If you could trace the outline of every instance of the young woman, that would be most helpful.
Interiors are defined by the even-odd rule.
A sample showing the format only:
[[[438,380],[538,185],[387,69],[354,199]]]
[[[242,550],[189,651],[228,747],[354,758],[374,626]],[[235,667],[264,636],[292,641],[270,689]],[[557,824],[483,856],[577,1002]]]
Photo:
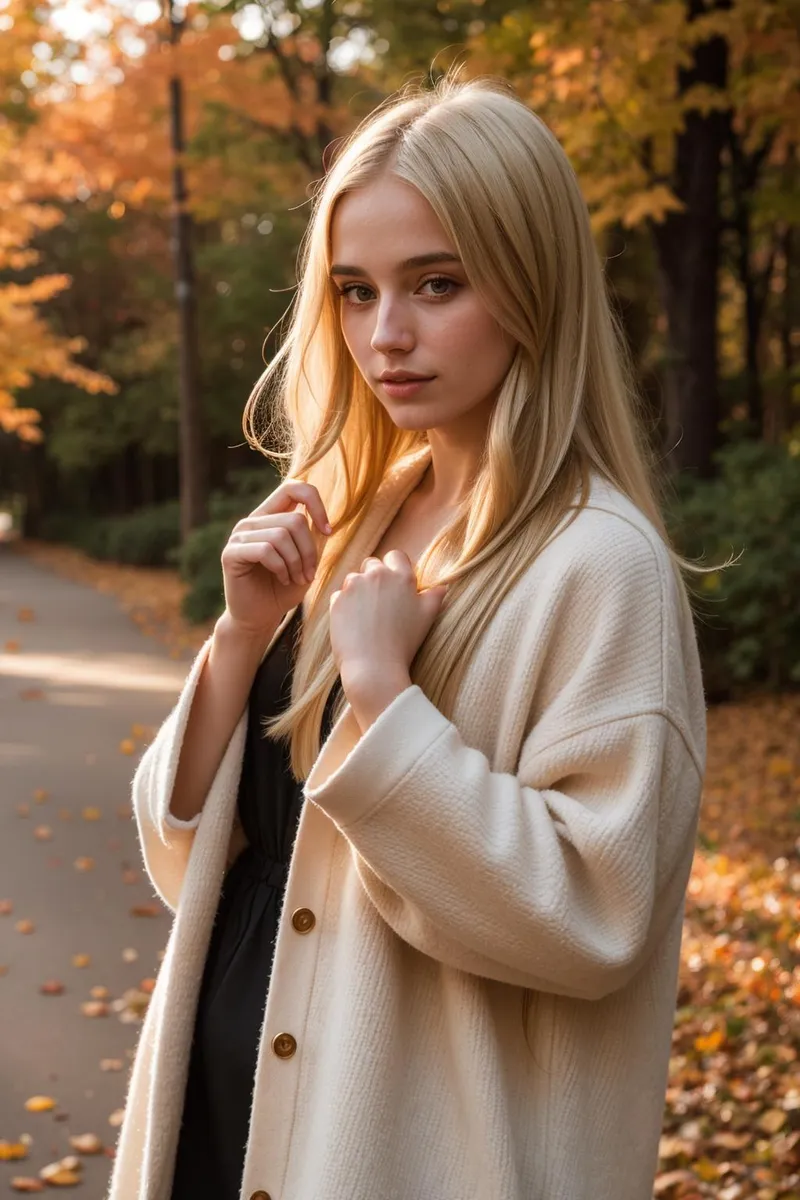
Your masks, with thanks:
[[[620,1200],[651,1200],[667,1077],[685,894],[692,861],[705,757],[705,704],[683,560],[670,548],[659,511],[657,479],[581,192],[563,150],[542,122],[500,80],[462,80],[453,72],[429,91],[413,85],[376,110],[343,145],[316,193],[289,335],[249,400],[244,427],[257,446],[260,403],[277,395],[289,469],[279,487],[234,528],[222,556],[227,607],[194,662],[179,700],[140,762],[132,787],[146,870],[175,919],[135,1057],[110,1200]]]

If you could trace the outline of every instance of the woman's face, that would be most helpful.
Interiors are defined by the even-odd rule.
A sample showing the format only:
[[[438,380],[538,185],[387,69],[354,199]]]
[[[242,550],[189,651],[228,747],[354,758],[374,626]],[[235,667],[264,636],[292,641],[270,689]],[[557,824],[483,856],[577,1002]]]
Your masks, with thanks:
[[[336,205],[331,228],[332,280],[338,292],[342,333],[357,367],[397,427],[425,430],[448,426],[468,416],[487,418],[514,354],[513,340],[500,328],[470,284],[456,252],[429,203],[414,187],[387,173],[366,187],[345,194]],[[383,372],[408,372],[429,378],[409,394],[394,392],[380,378]],[[405,261],[420,256],[440,259],[411,265]]]

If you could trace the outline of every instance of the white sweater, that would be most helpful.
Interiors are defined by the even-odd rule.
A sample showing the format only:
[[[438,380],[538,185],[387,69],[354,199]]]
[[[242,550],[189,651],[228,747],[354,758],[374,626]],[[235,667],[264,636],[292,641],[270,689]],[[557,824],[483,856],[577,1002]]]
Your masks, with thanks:
[[[287,885],[258,1057],[240,1200],[651,1200],[665,1097],[685,896],[693,854],[705,760],[705,703],[692,618],[680,602],[667,552],[649,521],[615,489],[595,476],[590,505],[540,556],[507,596],[471,659],[451,722],[414,685],[401,692],[362,737],[349,706],[333,729],[309,777]],[[185,824],[167,814],[182,738],[209,640],[198,653],[177,703],[142,758],[133,781],[134,807],[146,870],[175,919],[136,1053],[108,1200],[169,1200],[198,991],[225,867],[235,853],[235,806],[247,721],[244,711],[199,816]],[[388,475],[369,517],[353,539],[331,590],[370,553],[430,459],[427,447]],[[523,987],[537,991],[526,1045],[520,1012]],[[314,927],[301,933],[291,919],[298,909],[312,910]]]

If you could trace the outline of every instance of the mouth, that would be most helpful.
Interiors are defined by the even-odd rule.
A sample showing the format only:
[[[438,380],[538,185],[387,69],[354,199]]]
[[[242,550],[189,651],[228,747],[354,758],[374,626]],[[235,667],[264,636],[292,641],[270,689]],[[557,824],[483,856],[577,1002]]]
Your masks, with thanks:
[[[429,382],[430,382],[436,377],[419,377],[396,380],[388,379],[379,380],[384,389],[389,395],[400,398],[413,394]]]

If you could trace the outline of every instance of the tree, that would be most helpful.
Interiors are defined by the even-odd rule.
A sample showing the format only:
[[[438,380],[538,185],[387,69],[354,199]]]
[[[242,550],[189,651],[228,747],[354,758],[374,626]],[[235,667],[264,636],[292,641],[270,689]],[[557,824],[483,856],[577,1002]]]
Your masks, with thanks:
[[[665,445],[671,467],[709,476],[721,431],[717,349],[718,293],[722,233],[728,226],[721,213],[720,178],[731,169],[728,154],[743,146],[736,202],[750,204],[762,168],[778,170],[789,145],[797,140],[796,88],[800,61],[794,4],[775,0],[632,0],[622,5],[593,0],[565,0],[557,6],[545,1],[510,15],[475,41],[475,67],[496,70],[500,64],[559,137],[579,175],[598,233],[617,222],[624,228],[645,227],[654,245],[667,335],[664,357],[664,409]],[[740,213],[738,270],[752,269],[753,254]]]
[[[117,387],[107,376],[82,366],[75,357],[86,348],[85,338],[61,336],[48,325],[39,308],[71,284],[68,276],[58,273],[37,276],[35,269],[41,255],[31,244],[37,235],[57,225],[64,218],[56,204],[44,201],[66,194],[69,185],[64,162],[57,156],[42,155],[31,132],[39,118],[27,79],[33,61],[33,45],[47,40],[48,32],[30,7],[21,0],[12,0],[4,12],[6,27],[0,40],[0,430],[30,444],[42,440],[38,410],[17,405],[17,396],[38,377],[60,379],[90,392],[114,393]]]

